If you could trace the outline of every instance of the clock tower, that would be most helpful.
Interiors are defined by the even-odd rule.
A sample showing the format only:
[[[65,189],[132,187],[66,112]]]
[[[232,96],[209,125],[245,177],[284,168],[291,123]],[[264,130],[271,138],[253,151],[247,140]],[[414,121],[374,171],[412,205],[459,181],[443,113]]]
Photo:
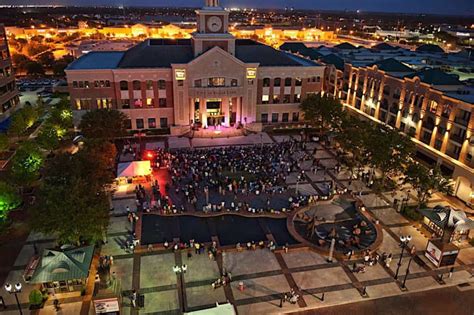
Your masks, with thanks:
[[[229,12],[223,9],[219,4],[219,0],[206,0],[205,6],[201,9],[196,11],[197,17],[197,30],[193,35],[192,39],[194,50],[194,55],[197,56],[215,46],[218,46],[233,55],[235,52],[235,37],[228,32],[229,22]]]

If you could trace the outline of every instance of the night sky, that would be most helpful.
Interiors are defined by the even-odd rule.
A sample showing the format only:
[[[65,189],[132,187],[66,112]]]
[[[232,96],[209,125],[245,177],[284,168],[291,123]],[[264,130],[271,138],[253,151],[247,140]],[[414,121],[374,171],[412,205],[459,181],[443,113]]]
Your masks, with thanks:
[[[276,8],[291,7],[309,9],[334,10],[352,10],[394,12],[421,13],[456,14],[469,15],[474,16],[474,0],[330,0],[261,0],[257,1],[253,0],[221,0],[222,4],[227,7],[251,7]],[[112,5],[116,6],[120,5],[129,6],[180,6],[197,7],[202,6],[205,0],[0,0],[0,4],[52,4],[75,5],[79,6],[84,5]]]

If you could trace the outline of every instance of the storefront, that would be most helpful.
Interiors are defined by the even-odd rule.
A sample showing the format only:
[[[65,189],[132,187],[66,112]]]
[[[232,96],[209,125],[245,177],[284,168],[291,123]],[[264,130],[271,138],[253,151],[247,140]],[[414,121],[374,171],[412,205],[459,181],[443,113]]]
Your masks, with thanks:
[[[470,220],[462,210],[455,210],[449,207],[437,206],[431,209],[420,209],[419,211],[423,216],[423,226],[432,234],[432,238],[441,238],[448,242],[452,242],[454,241],[461,242],[469,239],[471,233],[474,229],[474,221]]]

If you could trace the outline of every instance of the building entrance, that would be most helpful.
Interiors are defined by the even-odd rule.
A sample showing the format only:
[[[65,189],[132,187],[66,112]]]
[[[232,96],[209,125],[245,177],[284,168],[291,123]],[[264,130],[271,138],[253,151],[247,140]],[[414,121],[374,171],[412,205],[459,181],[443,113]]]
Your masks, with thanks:
[[[220,125],[225,122],[225,119],[224,114],[222,111],[222,100],[220,99],[207,99],[206,102],[207,126],[216,126]]]

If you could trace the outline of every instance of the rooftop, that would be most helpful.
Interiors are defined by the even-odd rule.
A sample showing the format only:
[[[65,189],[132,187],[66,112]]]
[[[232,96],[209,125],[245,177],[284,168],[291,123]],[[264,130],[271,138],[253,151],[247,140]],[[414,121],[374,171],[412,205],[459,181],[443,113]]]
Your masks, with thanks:
[[[57,281],[63,281],[77,279],[83,279],[88,277],[90,264],[91,264],[94,250],[94,246],[85,246],[87,247],[73,248],[69,248],[61,250],[51,250],[47,249],[43,251],[41,259],[38,266],[33,275],[31,281],[33,283],[43,283]]]
[[[410,78],[416,77],[414,76],[419,77],[422,82],[433,85],[444,86],[452,86],[457,85],[461,86],[463,85],[456,76],[448,74],[438,69],[428,69],[404,76]]]
[[[344,60],[336,55],[334,54],[331,54],[324,56],[318,60],[326,64],[331,64],[335,66],[337,70],[344,70]]]
[[[376,65],[380,70],[387,72],[402,72],[402,73],[406,72],[410,72],[411,73],[415,71],[411,68],[405,65],[399,61],[393,58],[389,58],[379,61],[378,61],[369,65],[370,66]]]
[[[77,59],[73,62],[67,67],[68,70],[85,69],[113,69],[117,67],[121,60],[125,52],[113,51],[94,51],[82,56],[82,57]]]
[[[194,59],[193,48],[189,39],[181,39],[177,40],[165,39],[148,39],[131,48],[124,52],[92,52],[84,55],[71,64],[68,68],[69,70],[84,69],[88,70],[97,69],[113,69],[118,68],[122,69],[133,68],[170,68],[172,64],[188,63]],[[317,66],[318,64],[309,60],[295,56],[248,39],[236,40],[235,57],[246,63],[258,63],[263,67],[292,66]]]

